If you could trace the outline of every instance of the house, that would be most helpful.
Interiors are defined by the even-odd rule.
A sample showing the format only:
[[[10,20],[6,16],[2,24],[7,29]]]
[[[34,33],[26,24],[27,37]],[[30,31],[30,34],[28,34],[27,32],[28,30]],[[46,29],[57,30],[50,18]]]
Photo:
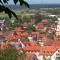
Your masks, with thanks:
[[[32,60],[33,59],[43,60],[44,57],[46,60],[51,59],[51,60],[56,60],[58,54],[60,53],[58,52],[59,50],[58,49],[60,49],[60,40],[54,40],[54,41],[52,40],[51,41],[46,41],[44,43],[43,42],[40,42],[40,44],[37,43],[37,41],[34,41],[32,37],[35,35],[37,35],[38,34],[38,36],[37,37],[40,37],[40,38],[43,37],[44,35],[39,35],[39,32],[31,32],[30,34],[33,35],[31,37],[28,32],[22,31],[22,29],[21,28],[19,28],[18,27],[13,30],[9,32],[9,35],[7,36],[8,39],[10,39],[9,44],[13,44],[16,47],[16,49],[18,49],[19,50],[21,48],[24,49],[26,51],[26,55],[28,57],[29,60]],[[23,39],[21,40],[21,37],[25,37],[24,41]],[[14,32],[16,32],[17,33],[17,35],[14,35]],[[28,36],[30,40],[27,39]],[[17,39],[17,41],[15,41]],[[35,58],[33,58],[35,56]],[[23,46],[21,47],[21,46]],[[20,41],[21,40],[21,41]]]
[[[51,56],[51,60],[60,60],[60,49],[59,49]]]
[[[54,41],[52,40],[51,41],[47,41],[44,44],[42,42],[39,44],[36,41],[30,39],[30,41],[27,39],[28,40],[20,41],[20,37],[22,37],[20,35],[14,36],[13,35],[9,35],[9,39],[16,39],[17,38],[18,40],[15,42],[15,40],[12,41],[12,40],[10,40],[9,44],[13,44],[16,47],[16,49],[20,49],[22,45],[22,48],[26,51],[26,55],[28,57],[29,60],[32,60],[33,58],[34,54],[38,60],[43,60],[43,58],[46,58],[46,59],[56,60],[57,57],[57,55],[59,52],[58,52],[58,49],[60,49],[60,40],[54,40]],[[25,36],[25,34],[28,35],[25,31],[24,34],[22,36],[24,35]],[[35,32],[31,33],[31,34],[33,34],[33,35],[36,34]],[[21,45],[21,44],[23,44]],[[14,30],[15,31],[15,30]],[[11,33],[11,32],[10,33]],[[22,34],[22,33],[21,33]],[[20,42],[19,41],[20,41]],[[43,44],[43,45],[42,45]],[[35,59],[35,58],[34,59]]]
[[[0,31],[3,31],[4,25],[4,21],[6,20],[0,20]]]
[[[47,15],[50,17],[57,17],[57,15]]]
[[[56,28],[56,34],[57,36],[60,35],[60,18],[58,18],[58,22]]]
[[[34,25],[36,29],[37,29],[44,25],[48,20],[49,19],[44,19],[40,22],[39,22],[35,25]]]
[[[60,43],[59,41],[55,41],[53,42],[52,40],[53,44],[52,42],[52,45],[45,45],[47,46],[43,45],[43,46],[36,44],[36,42],[31,41],[29,42],[30,44],[31,45],[27,44],[23,49],[25,50],[27,55],[29,56],[30,55],[32,57],[27,57],[30,59],[28,60],[32,60],[30,58],[32,58],[33,54],[35,54],[38,60],[43,60],[44,57],[46,60],[50,60],[48,59],[52,60],[56,60],[58,56],[60,57],[59,53],[60,55],[60,49],[59,51],[60,47],[60,44],[59,46],[58,42]],[[55,43],[53,43],[56,42],[56,46]]]

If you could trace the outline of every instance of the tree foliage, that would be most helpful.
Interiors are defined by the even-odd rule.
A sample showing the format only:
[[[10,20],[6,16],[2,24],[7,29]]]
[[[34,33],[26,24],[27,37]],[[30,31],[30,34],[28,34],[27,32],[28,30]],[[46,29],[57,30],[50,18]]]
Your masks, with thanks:
[[[54,39],[54,34],[52,33],[48,33],[47,35],[48,39]]]
[[[0,60],[18,60],[17,54],[18,54],[17,50],[14,48],[9,48],[2,50],[0,48]]]
[[[23,49],[17,50],[15,48],[11,47],[12,48],[0,49],[0,60],[27,60],[27,58],[25,54],[25,51]]]
[[[14,12],[4,5],[5,4],[9,4],[7,3],[11,0],[0,0],[0,12],[6,12],[4,13],[8,14],[8,15],[11,19],[12,15],[16,17],[17,20],[17,15],[14,13],[16,12]],[[24,5],[28,7],[29,9],[29,4],[24,0],[13,0],[13,1],[15,5],[19,2],[21,6]]]
[[[35,24],[38,24],[36,23],[43,21],[41,20],[46,18],[46,16],[44,15],[42,15],[38,13],[35,15]]]

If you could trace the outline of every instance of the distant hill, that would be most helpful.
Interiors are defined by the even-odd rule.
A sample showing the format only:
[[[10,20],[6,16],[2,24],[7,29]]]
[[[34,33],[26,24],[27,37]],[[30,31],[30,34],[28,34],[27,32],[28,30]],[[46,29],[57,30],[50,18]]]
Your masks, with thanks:
[[[31,4],[30,7],[31,9],[35,9],[44,8],[60,8],[60,4]],[[17,9],[21,8],[22,9],[27,7],[24,6],[20,7],[20,5],[6,5],[6,6],[11,8],[12,9]]]
[[[34,4],[30,5],[31,7],[32,8],[60,8],[60,4]]]

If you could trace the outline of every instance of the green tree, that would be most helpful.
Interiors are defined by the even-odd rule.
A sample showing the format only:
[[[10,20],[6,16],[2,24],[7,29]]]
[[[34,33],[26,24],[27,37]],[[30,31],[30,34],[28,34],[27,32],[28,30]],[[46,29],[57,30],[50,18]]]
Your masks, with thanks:
[[[4,23],[6,27],[6,31],[12,28],[12,24],[11,21],[6,19]],[[8,29],[7,30],[7,28],[8,28]]]
[[[22,49],[18,51],[19,60],[28,60],[26,56],[25,51]]]
[[[47,33],[48,40],[49,39],[54,39],[54,34],[52,33]]]
[[[57,57],[56,60],[60,60],[60,57]]]
[[[22,21],[19,17],[19,19],[14,21],[14,22],[13,24],[9,18],[6,18],[4,23],[6,27],[5,30],[6,29],[7,32],[7,29],[6,28],[8,28],[8,30],[9,30],[13,29],[18,26],[21,26],[19,25],[23,22]]]
[[[46,18],[45,15],[41,15],[38,13],[36,13],[35,18],[35,24],[42,21],[42,19],[45,19]]]
[[[27,59],[25,53],[25,51],[21,49],[22,50],[15,50],[17,49],[10,47],[12,48],[7,48],[3,50],[1,48],[0,51],[0,60],[26,60]]]
[[[0,50],[0,60],[18,60],[17,54],[18,54],[17,50],[14,48],[6,48],[8,49]]]
[[[4,12],[9,15],[10,19],[12,16],[12,15],[16,17],[17,20],[17,15],[14,13],[16,12],[14,12],[4,5],[7,4],[9,4],[7,3],[11,0],[0,0],[0,12]],[[29,9],[29,4],[24,0],[13,0],[13,1],[15,5],[19,2],[21,6],[24,5],[28,7]]]

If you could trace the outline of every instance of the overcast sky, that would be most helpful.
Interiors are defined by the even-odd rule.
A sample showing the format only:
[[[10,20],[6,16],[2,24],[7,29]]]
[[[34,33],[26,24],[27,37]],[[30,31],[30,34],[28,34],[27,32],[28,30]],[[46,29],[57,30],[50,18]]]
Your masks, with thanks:
[[[60,4],[60,0],[25,0],[30,4]],[[14,1],[10,0],[10,4],[13,4],[13,2]]]

